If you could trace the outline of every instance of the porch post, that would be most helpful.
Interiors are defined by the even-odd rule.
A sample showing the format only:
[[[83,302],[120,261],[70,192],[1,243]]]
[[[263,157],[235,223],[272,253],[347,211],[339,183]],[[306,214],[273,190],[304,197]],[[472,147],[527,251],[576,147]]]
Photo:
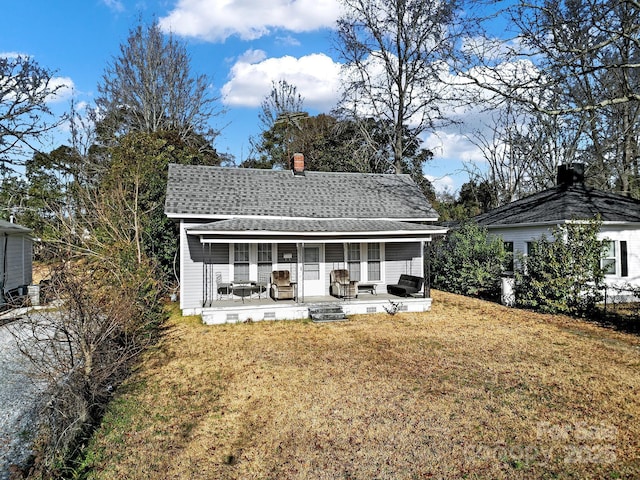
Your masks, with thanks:
[[[430,298],[430,286],[431,264],[431,241],[426,241],[426,245],[424,245],[423,251],[424,273],[425,277],[424,288],[424,298]]]
[[[296,246],[297,252],[296,275],[296,303],[304,302],[304,286],[303,282],[304,276],[304,243],[297,243]]]
[[[206,286],[206,264],[205,249],[205,245],[201,240],[202,252],[202,297],[201,306],[206,308],[206,303],[207,299],[206,294],[207,289]]]

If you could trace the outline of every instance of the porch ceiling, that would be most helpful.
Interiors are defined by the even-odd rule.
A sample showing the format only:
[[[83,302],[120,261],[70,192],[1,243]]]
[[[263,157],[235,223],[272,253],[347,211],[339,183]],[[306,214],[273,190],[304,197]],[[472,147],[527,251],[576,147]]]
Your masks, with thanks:
[[[242,241],[252,240],[261,241],[293,242],[304,241],[327,242],[335,241],[340,242],[347,240],[375,240],[401,241],[430,240],[432,235],[447,233],[444,227],[392,220],[362,219],[288,219],[258,218],[234,218],[191,227],[187,229],[187,234],[200,236],[202,243],[228,242],[235,239]]]

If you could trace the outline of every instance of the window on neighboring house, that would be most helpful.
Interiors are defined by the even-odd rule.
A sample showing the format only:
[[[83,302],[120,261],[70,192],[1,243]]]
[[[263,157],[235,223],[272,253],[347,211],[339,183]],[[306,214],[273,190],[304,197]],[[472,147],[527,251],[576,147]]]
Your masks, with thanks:
[[[601,261],[601,267],[603,268],[605,275],[618,275],[618,258],[619,260],[619,276],[624,277],[628,277],[628,264],[627,241],[605,241],[604,244],[605,247]]]
[[[507,263],[505,267],[507,272],[513,272],[514,270],[514,243],[511,241],[506,241],[508,242],[504,242],[504,248],[508,255],[507,258]]]
[[[603,268],[605,275],[616,275],[616,248],[615,241],[605,241],[604,244],[605,247],[601,261],[601,267]]]
[[[526,244],[526,255],[530,255],[533,249],[533,242],[529,241],[527,241]]]
[[[250,265],[249,243],[238,243],[234,245],[234,281],[238,282],[243,281],[249,281]]]
[[[367,280],[370,282],[381,281],[381,252],[379,243],[368,243],[367,246]]]
[[[620,241],[620,256],[621,270],[620,277],[628,277],[628,258],[627,245],[627,241]]]
[[[361,281],[361,267],[360,263],[361,259],[361,247],[359,243],[351,243],[347,245],[347,263],[349,272],[349,276],[350,280]]]

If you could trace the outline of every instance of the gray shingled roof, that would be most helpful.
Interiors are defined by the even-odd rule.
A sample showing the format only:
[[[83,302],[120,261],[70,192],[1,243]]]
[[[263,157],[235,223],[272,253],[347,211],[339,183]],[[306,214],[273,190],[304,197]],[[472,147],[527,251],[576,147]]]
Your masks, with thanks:
[[[0,232],[13,233],[29,233],[32,231],[29,228],[13,223],[2,220],[0,220]]]
[[[236,219],[225,220],[189,227],[189,233],[198,232],[214,233],[221,232],[267,232],[290,233],[315,233],[336,232],[340,233],[375,232],[390,232],[409,231],[414,232],[423,231],[434,232],[444,230],[437,226],[395,221],[375,220],[296,220],[248,218],[234,218]]]
[[[558,186],[497,208],[474,218],[481,225],[489,226],[540,223],[546,223],[569,220],[584,220],[593,219],[599,215],[602,221],[613,222],[640,222],[640,201],[627,197],[586,187],[582,184],[575,184],[571,186]]]
[[[282,171],[170,164],[169,169],[165,213],[172,217],[204,217],[271,216],[305,218],[344,218],[436,220],[437,214],[410,176],[402,175],[320,172],[306,171],[304,176],[294,176],[291,171]]]

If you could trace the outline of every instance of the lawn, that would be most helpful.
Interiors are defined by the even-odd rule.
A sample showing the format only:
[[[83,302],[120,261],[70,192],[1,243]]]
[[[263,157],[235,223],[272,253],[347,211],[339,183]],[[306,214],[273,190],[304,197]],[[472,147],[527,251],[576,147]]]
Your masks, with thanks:
[[[348,322],[325,324],[285,321],[212,326],[201,326],[195,318],[172,317],[166,335],[117,397],[93,441],[86,462],[94,479],[148,478],[237,479],[584,478],[639,478],[640,470],[640,338],[560,316],[541,315],[436,291],[431,312],[353,316]]]

